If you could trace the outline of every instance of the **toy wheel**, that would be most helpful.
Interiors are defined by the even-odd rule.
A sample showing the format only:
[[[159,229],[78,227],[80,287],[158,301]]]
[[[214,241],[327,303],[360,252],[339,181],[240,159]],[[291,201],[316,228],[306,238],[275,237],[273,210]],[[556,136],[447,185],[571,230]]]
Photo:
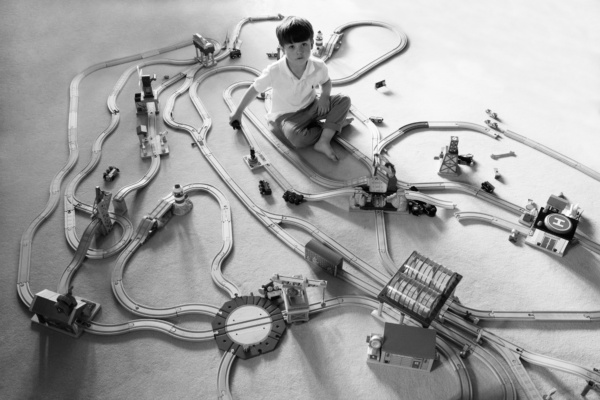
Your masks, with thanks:
[[[429,204],[425,206],[425,212],[429,217],[433,217],[435,216],[437,211],[437,207],[433,205],[429,205]]]

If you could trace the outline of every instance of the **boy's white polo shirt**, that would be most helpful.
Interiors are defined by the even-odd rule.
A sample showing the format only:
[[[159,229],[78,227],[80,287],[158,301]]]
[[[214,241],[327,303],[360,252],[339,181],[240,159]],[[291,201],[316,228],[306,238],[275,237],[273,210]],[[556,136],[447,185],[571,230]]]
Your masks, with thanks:
[[[326,65],[322,60],[310,57],[302,77],[299,79],[293,74],[287,65],[285,56],[276,62],[268,66],[254,82],[253,87],[259,92],[264,92],[272,87],[272,107],[266,118],[273,121],[277,116],[285,113],[294,112],[307,106],[316,98],[316,88],[329,80],[328,69]]]

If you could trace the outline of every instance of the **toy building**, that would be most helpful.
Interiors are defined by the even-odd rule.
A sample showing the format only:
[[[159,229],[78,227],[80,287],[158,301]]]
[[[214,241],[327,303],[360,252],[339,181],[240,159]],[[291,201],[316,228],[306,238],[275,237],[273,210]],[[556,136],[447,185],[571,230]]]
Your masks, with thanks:
[[[379,300],[401,311],[419,322],[426,328],[436,317],[461,280],[462,276],[425,257],[414,251],[403,264],[378,296]]]
[[[435,347],[436,345],[436,333],[434,330],[391,323],[385,323],[383,335],[377,334],[372,334],[366,338],[369,344],[367,354],[367,362],[374,364],[380,364],[393,366],[402,368],[413,369],[430,372],[437,355]]]
[[[350,199],[350,211],[368,211],[379,210],[389,212],[407,213],[407,201],[404,195],[404,191],[400,191],[396,190],[392,191],[388,191],[388,184],[387,180],[381,177],[376,176],[368,179],[368,183],[366,187],[355,192]]]
[[[408,204],[403,190],[398,190],[395,166],[382,155],[377,155],[374,165],[373,177],[369,177],[365,183],[356,188],[356,192],[350,197],[350,211],[367,211],[380,210],[385,212],[402,213],[407,213]]]
[[[62,295],[45,289],[36,294],[30,308],[34,315],[31,319],[34,322],[74,337],[79,337],[83,332],[85,327],[94,317],[100,309],[100,305],[76,296],[72,295],[71,290],[66,294]]]
[[[562,257],[567,246],[574,236],[583,210],[577,205],[572,204],[562,197],[551,195],[547,202],[546,206],[540,209],[528,235],[525,242],[530,245],[535,246],[543,250]]]

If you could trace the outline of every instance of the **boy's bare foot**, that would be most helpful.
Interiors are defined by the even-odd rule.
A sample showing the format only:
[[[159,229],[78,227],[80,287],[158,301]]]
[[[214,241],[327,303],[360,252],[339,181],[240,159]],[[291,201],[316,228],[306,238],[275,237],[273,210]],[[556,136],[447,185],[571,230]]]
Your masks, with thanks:
[[[343,128],[349,125],[353,122],[354,118],[350,117],[351,118],[346,118],[344,122],[343,122],[341,127]]]
[[[333,161],[337,161],[339,160],[332,148],[330,144],[319,141],[313,146],[314,150],[323,154]]]

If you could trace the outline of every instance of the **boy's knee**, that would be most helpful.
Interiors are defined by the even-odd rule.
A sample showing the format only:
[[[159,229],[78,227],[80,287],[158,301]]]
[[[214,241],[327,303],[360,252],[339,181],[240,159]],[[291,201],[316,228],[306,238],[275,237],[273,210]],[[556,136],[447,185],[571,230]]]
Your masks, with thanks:
[[[344,94],[339,94],[339,105],[347,110],[349,110],[351,107],[351,98],[348,96]]]
[[[341,100],[343,105],[351,106],[351,98],[349,96],[344,94],[340,94]]]
[[[289,145],[293,148],[298,148],[300,144],[298,140],[297,127],[293,124],[289,122],[285,121],[281,126],[281,130]]]
[[[283,122],[282,126],[282,130],[285,137],[293,149],[299,149],[313,145],[318,139],[322,130],[322,128],[318,125],[310,125],[307,127],[300,127],[295,124]]]
[[[274,122],[269,122],[268,126],[272,134],[280,141],[285,145],[292,148],[295,148],[295,145],[292,144],[288,138],[288,135],[284,129],[284,128],[283,124],[273,123]]]

